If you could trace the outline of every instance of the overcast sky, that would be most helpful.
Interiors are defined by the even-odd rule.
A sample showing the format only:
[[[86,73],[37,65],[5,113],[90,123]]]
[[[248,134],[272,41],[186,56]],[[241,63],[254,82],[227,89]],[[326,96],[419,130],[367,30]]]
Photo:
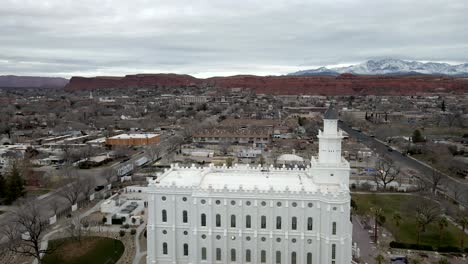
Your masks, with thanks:
[[[59,76],[67,77],[74,76],[119,75],[149,72],[169,72],[190,74],[200,77],[240,74],[280,74],[327,65],[358,63],[372,58],[389,57],[414,60],[456,62],[468,62],[468,0],[328,0],[280,1],[268,0],[212,0],[206,1],[186,0],[53,0],[2,0],[0,4],[0,74]]]

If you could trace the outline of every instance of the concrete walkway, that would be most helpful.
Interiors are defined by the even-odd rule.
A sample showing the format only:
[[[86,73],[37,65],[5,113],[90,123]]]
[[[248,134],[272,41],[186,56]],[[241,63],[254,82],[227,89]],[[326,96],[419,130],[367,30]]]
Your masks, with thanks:
[[[141,234],[144,230],[146,226],[146,223],[142,223],[137,229],[137,231],[135,237],[135,256],[133,262],[133,264],[139,264],[141,259],[145,254],[146,256],[146,251],[140,252],[140,243],[139,239]]]

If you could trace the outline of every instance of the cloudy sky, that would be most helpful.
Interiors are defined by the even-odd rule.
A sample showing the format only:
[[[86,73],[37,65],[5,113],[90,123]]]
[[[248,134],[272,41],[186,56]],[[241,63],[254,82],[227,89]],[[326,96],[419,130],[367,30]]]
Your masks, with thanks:
[[[279,74],[326,65],[348,64],[360,62],[372,58],[390,57],[423,61],[468,62],[468,0],[289,0],[285,1],[265,0],[114,0],[28,0],[2,0],[0,6],[0,74],[56,76],[68,77],[73,76],[119,75],[148,72],[163,72],[186,73],[200,77],[239,74]]]

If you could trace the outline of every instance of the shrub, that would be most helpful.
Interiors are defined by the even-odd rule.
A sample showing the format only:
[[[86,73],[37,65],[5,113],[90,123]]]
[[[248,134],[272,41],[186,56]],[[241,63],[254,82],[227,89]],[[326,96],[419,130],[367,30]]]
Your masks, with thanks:
[[[439,247],[438,250],[440,252],[448,253],[449,252],[454,252],[458,253],[463,251],[460,248],[452,246],[445,246],[443,247]]]
[[[122,226],[126,229],[128,229],[130,227],[129,224],[125,224]]]
[[[404,243],[393,241],[391,242],[390,243],[390,247],[395,248],[407,249],[418,250],[432,251],[435,250],[431,247],[433,246],[425,245],[421,245],[406,243]]]
[[[125,235],[126,232],[124,230],[120,230],[119,233],[120,237],[126,236]]]
[[[131,235],[135,235],[136,233],[136,229],[131,229],[130,233]]]
[[[105,224],[107,222],[107,218],[104,216],[102,219],[103,224]]]

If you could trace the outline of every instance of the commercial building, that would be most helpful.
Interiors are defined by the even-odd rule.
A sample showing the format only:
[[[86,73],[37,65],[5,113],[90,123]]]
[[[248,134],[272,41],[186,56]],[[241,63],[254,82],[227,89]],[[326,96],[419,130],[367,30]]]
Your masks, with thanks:
[[[158,134],[149,133],[145,133],[143,134],[121,134],[116,136],[110,137],[106,139],[106,144],[109,145],[124,145],[128,146],[143,145],[156,144],[160,142],[160,135]]]
[[[336,264],[351,263],[352,243],[352,225],[350,221],[349,163],[341,157],[341,146],[342,134],[337,127],[337,113],[331,108],[325,113],[324,130],[319,132],[319,157],[310,159],[312,166],[305,169],[295,168],[291,169],[268,167],[233,166],[185,167],[173,165],[158,178],[149,182],[148,191],[147,263],[169,264],[178,263],[271,263],[297,264],[326,263]]]

